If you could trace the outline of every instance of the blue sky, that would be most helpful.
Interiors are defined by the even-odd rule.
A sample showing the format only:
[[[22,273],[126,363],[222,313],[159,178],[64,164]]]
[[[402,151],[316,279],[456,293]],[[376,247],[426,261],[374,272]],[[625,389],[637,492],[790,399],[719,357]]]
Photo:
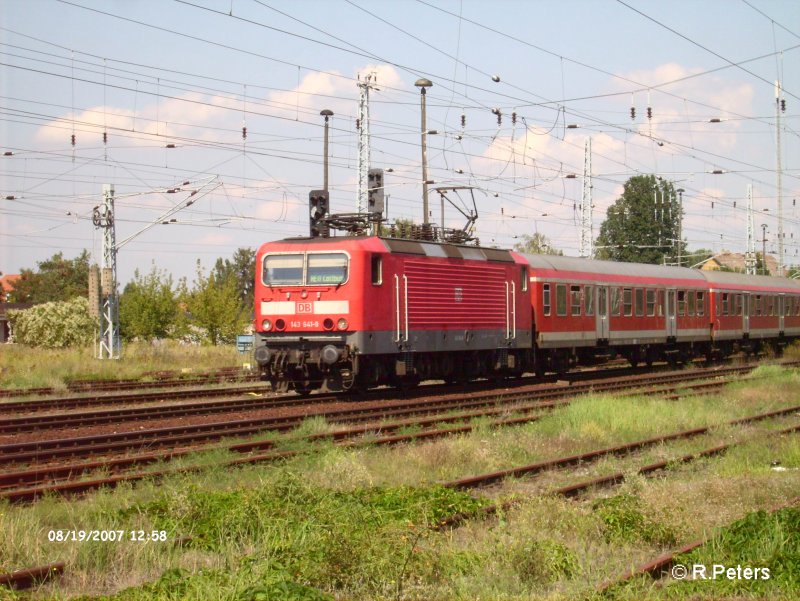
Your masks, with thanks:
[[[800,157],[800,68],[800,3],[786,0],[644,2],[640,1],[336,0],[199,0],[175,1],[6,0],[0,4],[0,129],[4,155],[0,157],[0,272],[14,274],[59,251],[72,258],[85,247],[100,261],[100,235],[91,222],[92,207],[101,201],[103,183],[115,184],[118,241],[129,237],[176,206],[175,223],[155,225],[121,248],[118,261],[121,283],[154,265],[192,281],[198,259],[207,268],[239,247],[306,233],[308,192],[322,185],[322,109],[332,109],[330,186],[333,212],[356,210],[358,77],[375,72],[379,89],[371,93],[371,166],[388,169],[389,217],[422,220],[418,77],[434,81],[427,97],[429,137],[429,177],[439,185],[474,186],[478,212],[477,235],[485,245],[512,246],[523,235],[541,231],[567,254],[577,255],[585,139],[591,136],[595,233],[627,178],[653,172],[686,189],[684,235],[689,247],[744,252],[746,189],[753,184],[758,239],[764,222],[770,250],[777,236],[775,80],[781,78],[788,110],[782,115],[781,146],[786,263],[800,263]],[[445,215],[445,226],[462,227],[453,209]],[[439,223],[438,195],[433,194],[431,219]],[[191,206],[184,207],[192,190],[200,190]]]

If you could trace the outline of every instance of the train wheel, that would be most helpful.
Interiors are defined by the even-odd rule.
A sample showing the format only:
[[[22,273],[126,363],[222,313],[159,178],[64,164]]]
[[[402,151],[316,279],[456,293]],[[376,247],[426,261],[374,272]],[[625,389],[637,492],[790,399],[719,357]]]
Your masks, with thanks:
[[[412,390],[417,387],[420,383],[420,378],[417,376],[408,376],[400,378],[397,382],[396,387],[401,391],[408,391]]]
[[[310,395],[314,388],[310,375],[308,365],[304,364],[298,368],[298,372],[293,380],[293,385],[295,392],[301,396],[306,396]]]

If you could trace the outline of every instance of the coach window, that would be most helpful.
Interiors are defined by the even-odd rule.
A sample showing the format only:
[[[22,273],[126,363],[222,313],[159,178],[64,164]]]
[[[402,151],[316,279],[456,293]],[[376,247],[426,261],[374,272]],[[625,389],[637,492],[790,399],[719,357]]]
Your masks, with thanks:
[[[620,289],[615,287],[611,288],[611,316],[620,316]]]
[[[528,284],[529,280],[527,267],[523,266],[521,269],[521,290],[524,292],[528,290]]]
[[[657,290],[656,308],[656,312],[659,317],[662,317],[664,314],[664,298],[665,290]]]
[[[382,284],[382,257],[377,254],[373,254],[371,260],[371,280],[373,285],[378,285]]]
[[[567,316],[567,292],[566,285],[562,284],[558,284],[556,287],[556,308],[558,316]]]
[[[628,288],[623,288],[623,310],[624,316],[631,316],[633,311],[632,302],[633,301],[632,294],[632,289]]]
[[[761,295],[755,295],[755,311],[754,315],[759,316],[763,315],[762,314],[762,299]]]
[[[688,307],[687,316],[694,316],[695,314],[696,294],[694,290],[690,290],[687,292],[688,296]]]
[[[581,316],[581,287],[575,285],[570,287],[571,307],[571,316]]]
[[[742,316],[742,295],[740,294],[736,294],[735,299],[735,309],[736,313],[734,313],[738,316]]]
[[[584,302],[585,312],[586,316],[594,316],[594,286],[586,285],[584,288],[584,296],[585,304]]]
[[[730,293],[722,293],[722,316],[726,316],[730,315]]]
[[[546,317],[551,315],[551,284],[543,284],[543,296],[542,301],[543,309],[543,313]]]
[[[686,291],[682,290],[677,292],[677,312],[678,316],[684,316],[686,313]]]
[[[705,311],[705,296],[703,291],[698,291],[697,294],[696,312],[697,316],[703,316]]]
[[[635,313],[638,318],[644,315],[644,289],[638,288],[635,291]]]
[[[646,292],[646,300],[647,316],[651,317],[655,315],[655,311],[656,291],[652,289],[648,289]]]

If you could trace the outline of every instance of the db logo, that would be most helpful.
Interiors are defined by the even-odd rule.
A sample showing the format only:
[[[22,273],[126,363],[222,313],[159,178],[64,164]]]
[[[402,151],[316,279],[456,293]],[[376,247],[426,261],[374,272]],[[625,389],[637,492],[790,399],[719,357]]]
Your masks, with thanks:
[[[310,302],[296,302],[296,313],[300,314],[304,313],[308,314],[313,313],[313,304]]]

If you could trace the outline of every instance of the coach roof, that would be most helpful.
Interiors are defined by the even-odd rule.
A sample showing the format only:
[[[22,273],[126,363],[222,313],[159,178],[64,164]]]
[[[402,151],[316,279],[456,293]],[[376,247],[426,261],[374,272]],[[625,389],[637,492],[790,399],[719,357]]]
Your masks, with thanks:
[[[642,278],[688,280],[696,280],[701,283],[704,279],[701,271],[687,268],[636,263],[605,261],[550,255],[524,254],[523,256],[534,269],[550,270],[567,272]]]

